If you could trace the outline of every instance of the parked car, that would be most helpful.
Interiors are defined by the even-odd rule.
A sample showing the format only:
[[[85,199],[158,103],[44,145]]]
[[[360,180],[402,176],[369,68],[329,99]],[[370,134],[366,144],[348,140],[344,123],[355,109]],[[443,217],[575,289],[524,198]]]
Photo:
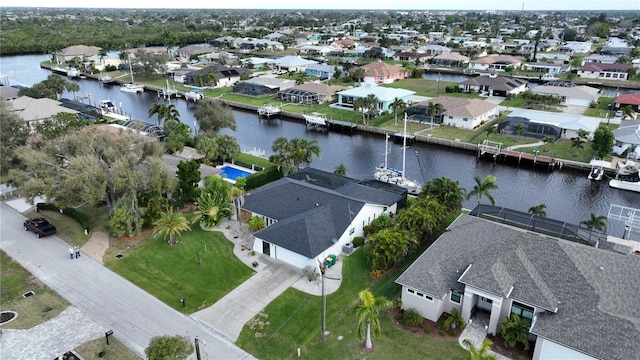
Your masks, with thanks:
[[[615,117],[622,117],[623,115],[623,111],[621,110],[617,110],[615,113]]]
[[[46,236],[55,234],[57,231],[56,227],[52,224],[49,223],[46,219],[42,218],[34,218],[32,219],[27,219],[24,223],[24,227],[25,231],[31,231],[35,233],[37,238],[40,238]]]

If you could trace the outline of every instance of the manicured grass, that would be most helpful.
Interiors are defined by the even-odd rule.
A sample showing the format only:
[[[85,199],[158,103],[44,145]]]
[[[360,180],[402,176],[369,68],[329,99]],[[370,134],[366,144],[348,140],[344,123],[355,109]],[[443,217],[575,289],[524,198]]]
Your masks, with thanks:
[[[70,305],[67,302],[46,286],[16,262],[3,251],[0,251],[0,311],[14,311],[18,313],[18,317],[10,322],[0,326],[5,329],[28,329],[54,318]],[[34,295],[25,298],[21,295],[29,291],[33,291]]]
[[[266,159],[259,157],[243,153],[242,153],[238,155],[237,155],[234,160],[244,163],[248,164],[252,164],[264,168],[268,168],[276,165],[270,162]]]
[[[385,296],[391,300],[399,295],[400,287],[393,282],[404,266],[399,267],[379,280],[373,280],[368,274],[368,267],[363,250],[358,250],[344,260],[341,287],[337,292],[327,296],[326,328],[331,333],[324,341],[320,341],[321,323],[321,297],[309,295],[291,288],[269,304],[262,312],[267,316],[260,319],[270,322],[262,329],[251,330],[249,326],[245,326],[237,342],[239,346],[261,359],[297,359],[296,349],[300,348],[302,357],[310,359],[330,358],[335,359],[406,359],[413,358],[436,359],[466,359],[466,352],[454,341],[439,339],[407,333],[397,328],[388,311],[382,312],[380,316],[381,320],[382,334],[381,338],[374,338],[375,351],[371,352],[364,351],[360,346],[362,342],[357,336],[357,320],[353,313],[359,291],[370,287],[376,296]],[[412,258],[405,261],[405,265],[414,259],[422,251],[418,251]],[[343,336],[343,340],[338,340],[337,336]]]
[[[85,360],[141,360],[142,358],[128,348],[118,340],[114,335],[109,338],[109,345],[106,345],[106,340],[102,337],[89,341],[75,348],[74,351]],[[97,356],[102,352],[104,353],[102,357]]]
[[[416,95],[421,96],[435,97],[441,95],[454,95],[452,94],[446,94],[444,89],[448,86],[457,86],[456,82],[441,81],[421,79],[404,79],[390,84],[380,85],[384,87],[400,88],[416,92]],[[465,94],[463,95],[469,96],[469,94]]]
[[[43,217],[47,219],[51,223],[56,226],[57,232],[57,236],[65,240],[68,244],[82,246],[89,240],[90,235],[84,235],[84,230],[80,224],[72,218],[56,211],[43,210],[38,212],[32,211],[24,215],[30,218]],[[41,240],[46,241],[46,237]]]
[[[112,256],[105,256],[105,263],[111,269],[175,309],[185,313],[191,313],[210,306],[251,276],[254,272],[235,257],[232,251],[234,245],[219,232],[209,232],[201,230],[197,224],[192,226],[192,230],[183,233],[182,239],[178,244],[170,246],[159,236],[156,240],[149,234],[142,238],[136,248],[122,252],[124,256],[118,260]],[[181,297],[185,297],[186,307],[182,307],[179,301]]]

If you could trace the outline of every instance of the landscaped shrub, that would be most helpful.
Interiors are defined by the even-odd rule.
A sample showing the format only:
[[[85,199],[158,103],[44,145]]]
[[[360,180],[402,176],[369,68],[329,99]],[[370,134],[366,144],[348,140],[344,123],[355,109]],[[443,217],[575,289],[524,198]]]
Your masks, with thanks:
[[[403,315],[403,323],[408,326],[417,326],[423,323],[423,318],[420,314],[416,309],[411,308],[406,310],[405,311]]]
[[[278,169],[277,167],[271,167],[273,168],[266,169],[262,171],[255,173],[246,177],[246,190],[255,189],[266,184],[279,179],[282,177],[282,173]]]
[[[428,327],[425,329],[425,333],[427,334],[431,334],[432,330],[430,327]]]
[[[357,236],[356,238],[355,236],[352,242],[353,246],[357,248],[358,247],[364,245],[365,241],[365,238],[360,236]]]
[[[73,208],[63,208],[62,210],[51,203],[36,203],[36,211],[48,210],[51,211],[58,211],[68,216],[78,222],[87,233],[91,231],[91,229],[88,217],[84,214]]]

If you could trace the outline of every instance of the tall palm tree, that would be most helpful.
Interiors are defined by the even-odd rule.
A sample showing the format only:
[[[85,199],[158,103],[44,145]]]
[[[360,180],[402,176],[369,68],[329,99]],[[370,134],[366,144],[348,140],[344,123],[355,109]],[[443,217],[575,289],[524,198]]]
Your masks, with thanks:
[[[545,136],[542,140],[543,141],[545,145],[545,150],[543,151],[548,151],[548,144],[552,142],[554,142],[555,139],[553,137],[549,136]]]
[[[366,335],[365,346],[368,350],[372,348],[371,331],[373,330],[375,336],[380,337],[380,321],[378,315],[381,310],[392,308],[392,302],[385,298],[381,297],[374,297],[370,290],[362,290],[358,296],[360,301],[356,308],[356,313],[358,320],[358,335],[362,340],[363,336],[363,328],[366,328]]]
[[[80,91],[80,87],[79,84],[72,82],[67,82],[64,86],[65,90],[70,91],[73,93],[74,100],[76,100],[76,92]]]
[[[364,126],[365,125],[367,125],[367,122],[365,118],[365,114],[367,109],[366,104],[366,99],[364,98],[356,98],[353,104],[354,108],[354,110],[359,111],[362,113],[362,118]]]
[[[492,342],[489,338],[485,338],[481,343],[480,347],[476,348],[470,340],[468,339],[463,340],[463,344],[468,347],[469,357],[470,360],[497,360],[497,356],[490,353]]]
[[[154,239],[161,235],[163,236],[163,239],[169,238],[168,244],[172,245],[177,243],[177,239],[181,238],[181,233],[190,229],[189,223],[185,216],[181,213],[176,213],[171,210],[163,214],[159,219],[154,222],[155,229],[153,231]]]
[[[370,118],[371,118],[373,113],[377,110],[379,109],[379,100],[376,95],[372,94],[369,94],[365,99],[365,103],[368,110],[369,119]]]
[[[363,68],[359,67],[354,70],[353,71],[353,75],[355,79],[357,79],[359,84],[361,84],[365,74],[365,70]]]
[[[161,103],[156,103],[152,104],[148,111],[148,117],[150,118],[155,115],[157,116],[157,124],[159,127],[162,123],[162,119],[163,120],[167,118],[167,107],[165,104]]]
[[[481,200],[485,196],[491,203],[491,205],[495,205],[495,199],[490,192],[493,190],[497,190],[498,186],[495,184],[496,178],[494,175],[488,175],[483,181],[477,176],[473,177],[476,184],[473,188],[467,195],[467,200],[475,196],[479,205]]]
[[[179,112],[174,104],[170,104],[165,106],[164,114],[165,118],[165,120],[169,121],[176,120],[174,121],[179,121],[180,116]]]
[[[544,204],[539,204],[533,206],[528,209],[529,214],[539,216],[546,217],[546,205]]]
[[[429,107],[429,115],[431,119],[432,123],[439,123],[439,121],[435,121],[440,119],[440,115],[444,108],[443,104],[438,103],[434,104],[430,102],[428,105]],[[436,120],[436,116],[438,117]]]
[[[397,113],[405,109],[407,104],[401,99],[400,99],[396,97],[392,103],[389,106],[392,110],[394,113],[394,125],[397,125]]]
[[[490,126],[485,130],[487,134],[487,139],[490,139],[490,136],[497,133],[497,126]]]

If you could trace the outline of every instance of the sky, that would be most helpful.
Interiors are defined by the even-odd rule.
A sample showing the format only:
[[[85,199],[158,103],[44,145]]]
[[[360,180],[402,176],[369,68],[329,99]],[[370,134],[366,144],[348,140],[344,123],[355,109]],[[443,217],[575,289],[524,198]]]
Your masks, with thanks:
[[[22,0],[9,6],[32,7],[57,7],[132,8],[184,8],[207,9],[347,9],[368,10],[383,9],[402,10],[406,9],[421,10],[521,10],[524,4],[524,10],[633,10],[640,11],[640,0],[511,0],[397,0],[393,1],[385,0],[330,0],[316,1],[282,0],[269,1],[261,0],[238,0],[232,1],[210,0],[191,0],[187,1],[159,0],[149,1],[113,0],[88,2],[84,0],[57,0],[53,2],[49,0]],[[3,6],[8,6],[5,1]]]

